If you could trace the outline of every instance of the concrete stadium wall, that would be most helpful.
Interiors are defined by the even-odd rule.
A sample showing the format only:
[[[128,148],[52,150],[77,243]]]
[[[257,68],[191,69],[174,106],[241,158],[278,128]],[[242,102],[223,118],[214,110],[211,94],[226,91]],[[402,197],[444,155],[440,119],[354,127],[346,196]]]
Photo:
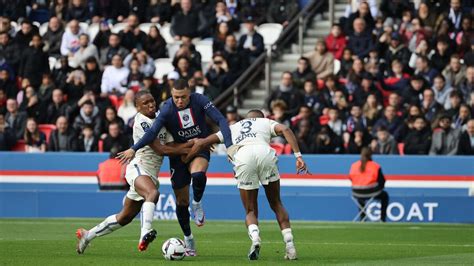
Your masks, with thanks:
[[[0,217],[102,217],[120,210],[125,191],[99,191],[95,174],[98,163],[107,159],[107,154],[64,153],[31,154],[19,153],[0,153]],[[378,156],[373,159],[380,163],[388,181],[386,185],[390,196],[388,215],[389,221],[400,222],[451,222],[474,223],[474,197],[468,196],[474,185],[474,166],[472,157]],[[290,156],[280,156],[279,166],[282,177],[282,199],[293,220],[320,220],[349,221],[353,219],[357,212],[350,196],[350,183],[347,179],[347,173],[351,163],[359,158],[355,156],[323,156],[314,155],[305,157],[313,175],[297,176],[294,172],[294,158]],[[232,167],[223,156],[213,156],[208,173],[208,186],[203,200],[208,219],[243,219],[244,215],[232,173]],[[160,175],[161,197],[154,216],[158,219],[175,219],[175,199],[171,190],[167,159]],[[273,219],[274,215],[266,203],[265,195],[262,190],[259,198],[261,219]],[[379,213],[379,204],[375,203],[370,206],[370,218],[377,220]]]

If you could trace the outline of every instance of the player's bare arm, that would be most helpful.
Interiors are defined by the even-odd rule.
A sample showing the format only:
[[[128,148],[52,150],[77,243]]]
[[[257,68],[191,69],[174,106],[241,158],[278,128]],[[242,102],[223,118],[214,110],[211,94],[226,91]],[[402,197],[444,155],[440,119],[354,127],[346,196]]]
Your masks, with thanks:
[[[191,150],[191,147],[193,147],[193,143],[192,141],[185,143],[169,143],[165,145],[163,144],[157,139],[153,143],[149,145],[152,150],[156,153],[161,156],[171,156],[184,155],[188,154]]]
[[[296,159],[296,164],[297,174],[302,173],[306,174],[308,171],[307,167],[302,157],[297,140],[292,130],[286,126],[281,124],[279,124],[275,126],[275,132],[279,135],[284,137],[290,145],[295,155]]]
[[[201,151],[205,149],[209,149],[213,144],[221,143],[217,135],[216,134],[212,134],[207,137],[208,138],[200,139],[194,139],[194,142],[190,151],[187,155],[183,160],[184,162],[188,162],[192,159]]]

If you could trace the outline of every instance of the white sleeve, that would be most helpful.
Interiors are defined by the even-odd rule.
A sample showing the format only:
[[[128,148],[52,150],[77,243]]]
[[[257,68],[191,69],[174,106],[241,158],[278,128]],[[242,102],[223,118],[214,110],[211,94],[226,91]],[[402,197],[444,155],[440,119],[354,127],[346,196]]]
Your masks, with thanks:
[[[216,133],[215,133],[218,138],[219,138],[220,142],[220,143],[224,143],[224,139],[223,135],[221,131],[220,131]]]
[[[270,127],[271,137],[275,137],[279,135],[275,132],[275,128],[279,123],[273,120],[270,120],[269,118]]]
[[[60,49],[60,51],[63,56],[67,56],[69,52],[68,46],[67,33],[65,32],[62,37]]]

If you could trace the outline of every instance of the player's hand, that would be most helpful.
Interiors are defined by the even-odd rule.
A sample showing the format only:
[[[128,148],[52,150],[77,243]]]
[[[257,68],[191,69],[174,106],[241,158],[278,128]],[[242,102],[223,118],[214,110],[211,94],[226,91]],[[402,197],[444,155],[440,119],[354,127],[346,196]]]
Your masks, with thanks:
[[[131,149],[125,150],[127,151],[120,152],[117,154],[116,159],[119,159],[121,164],[125,165],[127,164],[134,158],[135,152],[134,150],[130,148]]]
[[[298,157],[296,161],[296,164],[297,174],[310,174],[307,168],[306,164],[302,158],[303,157]]]
[[[204,147],[204,141],[205,140],[196,138],[196,139],[191,140],[193,141],[193,145],[190,151],[186,157],[181,159],[186,163],[188,162],[198,154]]]

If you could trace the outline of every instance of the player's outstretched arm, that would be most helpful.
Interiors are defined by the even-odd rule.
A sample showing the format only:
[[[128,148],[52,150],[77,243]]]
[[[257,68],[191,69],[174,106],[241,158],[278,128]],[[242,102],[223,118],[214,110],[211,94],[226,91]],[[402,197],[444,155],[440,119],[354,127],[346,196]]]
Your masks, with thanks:
[[[222,114],[207,97],[200,95],[199,100],[201,105],[203,106],[206,113],[213,121],[219,125],[219,128],[224,138],[224,144],[225,144],[227,148],[231,146],[232,146],[232,141],[231,132],[227,120]]]
[[[189,161],[193,158],[201,151],[205,149],[208,149],[211,145],[216,144],[221,142],[221,141],[217,135],[218,134],[212,134],[207,137],[208,138],[200,139],[194,139],[193,145],[191,149],[187,155],[183,160],[184,162],[188,162]]]
[[[156,153],[161,156],[173,156],[184,155],[188,154],[191,150],[192,145],[193,147],[193,143],[192,141],[185,143],[169,143],[165,145],[161,143],[157,138],[153,143],[149,145],[152,150]]]
[[[279,135],[283,135],[284,137],[290,145],[293,151],[296,158],[296,163],[297,173],[308,173],[308,170],[306,165],[302,157],[297,140],[292,130],[286,126],[281,124],[279,124],[275,126],[275,133]]]

